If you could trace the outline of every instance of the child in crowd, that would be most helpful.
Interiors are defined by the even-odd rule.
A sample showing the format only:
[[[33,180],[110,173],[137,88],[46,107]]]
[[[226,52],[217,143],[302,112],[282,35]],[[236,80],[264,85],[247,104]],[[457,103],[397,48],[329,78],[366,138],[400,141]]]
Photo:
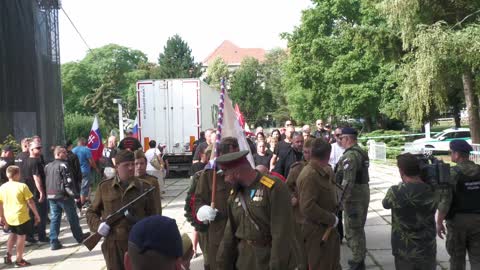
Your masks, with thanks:
[[[23,259],[26,235],[31,232],[33,229],[28,210],[29,206],[34,214],[35,225],[40,222],[40,218],[33,200],[33,196],[27,185],[19,182],[20,178],[20,170],[18,166],[9,166],[6,171],[9,181],[0,187],[0,224],[4,226],[4,228],[10,228],[11,232],[8,239],[7,246],[7,253],[4,259],[4,263],[9,265],[13,264],[12,257],[13,246],[16,244],[16,260],[15,265],[18,267],[23,267],[31,265],[30,263]]]

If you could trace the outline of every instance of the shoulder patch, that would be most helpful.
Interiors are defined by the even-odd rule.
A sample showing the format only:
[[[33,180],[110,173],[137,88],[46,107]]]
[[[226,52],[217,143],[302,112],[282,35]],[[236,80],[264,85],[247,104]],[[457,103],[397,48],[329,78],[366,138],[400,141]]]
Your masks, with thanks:
[[[269,188],[272,188],[275,183],[276,182],[272,179],[266,176],[262,176],[261,180],[260,178],[260,183]]]

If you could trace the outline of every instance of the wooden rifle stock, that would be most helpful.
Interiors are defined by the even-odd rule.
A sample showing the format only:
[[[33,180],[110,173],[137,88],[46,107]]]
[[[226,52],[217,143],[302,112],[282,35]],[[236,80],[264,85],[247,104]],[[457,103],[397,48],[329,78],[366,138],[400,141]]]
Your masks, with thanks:
[[[98,232],[94,232],[96,233],[90,234],[90,236],[83,241],[83,243],[87,248],[90,251],[95,248],[95,247],[101,239],[103,237]]]

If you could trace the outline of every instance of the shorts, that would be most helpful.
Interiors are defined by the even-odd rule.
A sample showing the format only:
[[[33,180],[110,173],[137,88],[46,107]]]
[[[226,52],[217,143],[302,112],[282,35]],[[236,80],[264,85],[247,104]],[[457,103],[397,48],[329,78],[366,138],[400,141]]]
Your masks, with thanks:
[[[32,233],[33,231],[33,227],[31,221],[31,220],[28,221],[20,225],[9,225],[10,231],[11,229],[11,233],[18,235],[28,235]]]
[[[90,188],[91,173],[82,173],[81,189],[80,194],[81,196],[88,197]]]

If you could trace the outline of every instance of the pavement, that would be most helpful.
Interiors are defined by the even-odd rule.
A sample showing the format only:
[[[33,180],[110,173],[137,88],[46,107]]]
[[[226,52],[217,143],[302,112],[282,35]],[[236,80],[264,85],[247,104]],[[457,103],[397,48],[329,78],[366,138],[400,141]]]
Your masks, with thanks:
[[[390,210],[383,209],[381,202],[390,186],[399,182],[400,178],[396,167],[387,164],[377,163],[372,163],[370,169],[370,178],[371,200],[365,228],[367,240],[367,247],[368,251],[366,261],[367,269],[384,270],[395,269],[390,243],[391,219]],[[72,235],[67,222],[63,220],[61,227],[60,240],[65,247],[61,250],[51,251],[48,244],[35,244],[26,248],[25,259],[33,264],[27,269],[67,269],[71,270],[82,269],[100,270],[106,268],[100,248],[100,242],[93,251],[88,251],[83,245],[77,244]],[[176,179],[166,179],[166,192],[163,196],[162,202],[164,215],[175,219],[180,230],[192,236],[193,229],[184,217],[184,202],[190,179],[178,178]],[[445,249],[445,242],[437,237],[437,269],[448,269],[448,261],[449,257]],[[344,242],[341,248],[341,262],[343,269],[347,269],[347,261],[351,255],[351,251]],[[201,255],[192,261],[191,270],[203,270],[203,259]],[[4,257],[8,234],[0,233],[0,254]],[[80,219],[84,232],[89,231],[84,217]],[[6,265],[0,263],[0,269],[9,269]]]

